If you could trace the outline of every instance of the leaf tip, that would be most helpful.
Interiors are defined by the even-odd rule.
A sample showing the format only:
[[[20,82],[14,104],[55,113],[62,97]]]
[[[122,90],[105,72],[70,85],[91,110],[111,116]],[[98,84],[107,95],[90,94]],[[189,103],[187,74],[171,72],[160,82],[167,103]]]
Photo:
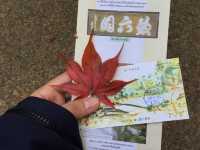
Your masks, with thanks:
[[[89,40],[92,41],[94,34],[94,29],[91,30],[91,31]]]
[[[116,56],[116,58],[120,58],[119,57],[121,54],[124,47],[124,41],[122,45],[122,46]]]
[[[133,79],[135,80],[128,81],[127,84],[133,83],[134,82],[138,80],[139,79]]]

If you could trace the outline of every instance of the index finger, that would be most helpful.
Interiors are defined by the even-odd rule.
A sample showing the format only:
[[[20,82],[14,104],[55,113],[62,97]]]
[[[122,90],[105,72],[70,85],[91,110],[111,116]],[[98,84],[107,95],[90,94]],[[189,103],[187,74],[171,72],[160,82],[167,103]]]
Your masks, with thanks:
[[[67,73],[65,72],[61,74],[56,77],[48,82],[47,84],[61,84],[71,81],[71,80]]]

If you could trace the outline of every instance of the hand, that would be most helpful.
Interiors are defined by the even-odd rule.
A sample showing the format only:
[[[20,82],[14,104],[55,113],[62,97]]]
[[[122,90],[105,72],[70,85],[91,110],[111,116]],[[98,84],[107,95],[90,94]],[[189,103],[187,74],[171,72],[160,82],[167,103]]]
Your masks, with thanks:
[[[31,94],[31,96],[37,97],[40,98],[45,99],[63,107],[69,111],[78,119],[79,119],[90,114],[94,112],[98,109],[99,105],[99,102],[97,98],[91,97],[80,99],[79,99],[75,101],[66,102],[65,99],[64,94],[63,92],[58,90],[52,86],[50,85],[57,85],[65,83],[70,81],[70,79],[67,73],[63,73],[52,80]]]

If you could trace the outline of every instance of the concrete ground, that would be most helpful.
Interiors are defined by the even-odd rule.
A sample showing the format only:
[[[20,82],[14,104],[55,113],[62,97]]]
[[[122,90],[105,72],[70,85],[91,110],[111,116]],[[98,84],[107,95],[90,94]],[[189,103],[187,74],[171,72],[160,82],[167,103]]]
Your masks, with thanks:
[[[56,53],[65,50],[66,56],[73,57],[74,42],[75,38],[74,37],[76,26],[77,0],[4,0],[0,0],[0,111],[3,112],[8,108],[13,106],[23,98],[27,96],[35,89],[39,87],[53,77],[64,71],[62,62],[57,59]],[[186,121],[181,121],[165,123],[163,129],[162,150],[200,150],[200,72],[200,1],[196,0],[172,0],[169,34],[168,54],[168,58],[176,57],[180,57],[183,77],[189,108],[190,115],[191,119]]]

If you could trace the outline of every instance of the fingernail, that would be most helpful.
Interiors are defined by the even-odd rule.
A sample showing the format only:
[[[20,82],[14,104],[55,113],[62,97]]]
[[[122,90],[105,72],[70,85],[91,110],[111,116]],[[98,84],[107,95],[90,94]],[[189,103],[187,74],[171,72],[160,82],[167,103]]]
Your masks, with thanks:
[[[99,102],[98,98],[92,97],[88,98],[86,98],[88,99],[84,101],[84,104],[87,111],[90,111],[92,108],[92,110],[96,109],[99,104]]]

